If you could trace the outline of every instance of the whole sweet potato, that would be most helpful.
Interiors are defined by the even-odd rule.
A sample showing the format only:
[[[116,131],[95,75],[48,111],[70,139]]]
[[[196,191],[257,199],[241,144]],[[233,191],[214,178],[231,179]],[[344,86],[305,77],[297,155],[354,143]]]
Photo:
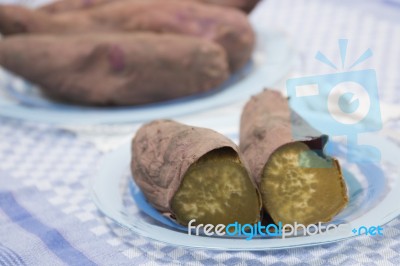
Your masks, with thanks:
[[[149,202],[158,210],[165,215],[175,220],[180,224],[186,225],[193,219],[197,220],[194,224],[226,224],[237,222],[242,224],[258,222],[260,218],[261,202],[258,191],[247,171],[239,155],[237,146],[231,141],[222,135],[212,130],[184,125],[173,121],[165,120],[158,120],[145,125],[137,132],[132,143],[132,157],[131,168],[134,180],[140,188]]]
[[[212,5],[206,5],[193,2],[170,0],[138,0],[134,1],[119,1],[89,9],[75,12],[70,12],[54,15],[50,15],[43,12],[31,10],[18,6],[10,6],[0,5],[0,30],[4,35],[23,33],[46,33],[57,34],[125,31],[129,32],[146,31],[161,33],[173,33],[198,37],[218,43],[226,50],[229,61],[230,69],[234,71],[242,67],[250,59],[255,40],[254,33],[246,16],[240,11],[230,8],[224,8]]]
[[[204,92],[216,87],[226,80],[229,74],[226,56],[222,47],[211,42],[195,38],[177,35],[145,33],[135,34],[101,34],[49,36],[45,35],[23,35],[6,38],[0,42],[0,65],[34,83],[40,85],[45,94],[56,99],[80,104],[101,105],[135,105],[168,100]]]
[[[73,11],[83,9],[91,8],[100,5],[106,4],[117,1],[129,1],[127,0],[59,0],[61,1],[56,1],[46,5],[39,8],[39,10],[54,14],[59,13]],[[218,5],[233,7],[241,9],[246,12],[250,12],[259,1],[260,0],[190,0],[195,1],[201,2]],[[180,0],[183,1],[191,1],[189,0]],[[139,1],[137,0],[129,0],[132,1]],[[145,0],[139,0],[142,1],[147,1]]]
[[[348,202],[347,192],[339,164],[337,160],[324,154],[323,148],[327,140],[327,136],[303,141],[294,141],[292,137],[292,130],[289,105],[286,99],[278,92],[267,90],[252,98],[246,105],[241,118],[240,139],[240,149],[250,168],[251,174],[258,184],[262,195],[263,207],[276,223],[281,222],[285,224],[301,223],[305,225],[330,221]]]

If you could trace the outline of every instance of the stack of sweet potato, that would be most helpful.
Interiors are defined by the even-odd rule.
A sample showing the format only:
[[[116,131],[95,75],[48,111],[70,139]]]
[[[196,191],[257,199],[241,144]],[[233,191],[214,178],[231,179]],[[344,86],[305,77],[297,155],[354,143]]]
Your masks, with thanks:
[[[250,58],[255,41],[254,33],[245,13],[251,10],[258,1],[236,0],[109,0],[62,0],[34,10],[14,5],[0,5],[0,31],[5,37],[0,43],[0,65],[12,72],[40,86],[45,94],[55,99],[73,103],[91,105],[137,105],[168,100],[205,92],[218,87],[234,72],[243,67]]]

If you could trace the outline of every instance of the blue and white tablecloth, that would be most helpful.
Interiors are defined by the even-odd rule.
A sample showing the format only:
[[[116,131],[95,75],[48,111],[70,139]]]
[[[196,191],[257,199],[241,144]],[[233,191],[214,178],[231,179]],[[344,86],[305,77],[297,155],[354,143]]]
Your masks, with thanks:
[[[221,252],[178,248],[155,242],[133,234],[115,224],[98,212],[89,195],[88,184],[104,151],[116,146],[114,141],[105,148],[98,142],[106,142],[108,138],[97,132],[92,140],[88,130],[72,128],[58,128],[0,117],[0,265],[155,265],[159,264],[174,265],[178,264],[197,265],[355,265],[400,265],[400,217],[385,226],[385,236],[381,238],[364,236],[341,242],[313,247],[271,251],[243,252]],[[400,99],[400,9],[394,4],[388,4],[384,1],[361,1],[269,0],[263,3],[265,11],[265,24],[269,27],[285,31],[302,57],[294,72],[309,76],[332,71],[312,58],[319,49],[331,58],[338,58],[337,39],[349,38],[349,54],[355,58],[368,48],[373,50],[374,56],[362,66],[375,69],[378,75],[379,91],[382,103],[387,104],[390,113],[398,112]],[[213,119],[227,115],[239,116],[241,103],[237,103],[228,107],[182,118],[186,122],[203,120],[212,115]],[[385,126],[389,136],[395,139],[399,136],[399,120],[391,118]],[[118,137],[128,139],[137,125],[127,125]],[[224,133],[228,134],[236,129],[227,127]],[[31,5],[36,1],[21,1]]]

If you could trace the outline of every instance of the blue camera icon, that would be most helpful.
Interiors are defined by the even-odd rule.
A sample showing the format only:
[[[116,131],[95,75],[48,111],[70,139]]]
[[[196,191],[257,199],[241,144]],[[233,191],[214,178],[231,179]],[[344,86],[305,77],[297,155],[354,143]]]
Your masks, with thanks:
[[[289,79],[286,84],[292,110],[302,117],[320,132],[332,136],[345,136],[347,139],[347,158],[351,161],[358,161],[361,157],[355,155],[368,154],[368,160],[376,161],[381,159],[379,150],[374,147],[365,145],[359,145],[357,142],[357,134],[371,132],[380,130],[382,127],[381,115],[379,101],[377,80],[375,71],[371,69],[365,70],[353,71],[322,75]],[[327,149],[334,150],[333,143],[328,143]]]

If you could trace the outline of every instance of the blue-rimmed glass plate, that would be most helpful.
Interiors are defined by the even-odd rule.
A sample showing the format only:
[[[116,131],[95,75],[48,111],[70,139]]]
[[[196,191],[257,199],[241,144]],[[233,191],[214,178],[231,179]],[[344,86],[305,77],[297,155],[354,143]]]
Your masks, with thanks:
[[[348,230],[332,230],[327,234],[320,234],[305,236],[296,236],[283,239],[276,237],[257,237],[248,242],[245,238],[213,237],[188,235],[186,230],[163,217],[149,205],[133,181],[129,169],[131,155],[129,143],[106,155],[101,162],[92,180],[90,185],[94,202],[103,213],[117,223],[136,234],[171,245],[198,248],[222,250],[265,250],[317,245],[343,240],[358,235],[351,230],[355,228],[383,225],[389,222],[400,214],[400,208],[397,204],[400,200],[400,190],[398,173],[400,169],[396,159],[400,153],[399,147],[389,140],[377,134],[367,134],[359,138],[362,143],[372,143],[381,150],[382,160],[378,163],[357,164],[347,161],[345,154],[339,154],[338,158],[341,164],[349,193],[349,203],[346,208],[332,220],[329,224],[348,224]],[[237,134],[232,134],[228,136],[237,141]],[[224,132],[222,128],[216,126],[214,129]],[[223,122],[235,124],[235,120]],[[339,147],[344,146],[338,142]]]

